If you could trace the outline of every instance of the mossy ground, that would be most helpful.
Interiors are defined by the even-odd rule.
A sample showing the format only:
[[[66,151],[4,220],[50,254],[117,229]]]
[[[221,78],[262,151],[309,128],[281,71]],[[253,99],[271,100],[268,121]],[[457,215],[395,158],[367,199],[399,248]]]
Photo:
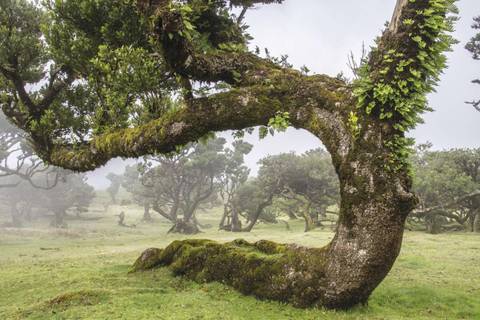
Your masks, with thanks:
[[[164,247],[174,240],[187,238],[177,235],[166,235],[170,225],[157,217],[152,225],[140,223],[142,209],[133,207],[112,207],[106,212],[97,206],[86,215],[104,217],[98,221],[67,221],[70,229],[56,232],[48,228],[48,220],[38,220],[32,228],[19,229],[0,229],[0,319],[480,319],[480,235],[457,233],[430,235],[418,232],[407,232],[401,254],[389,276],[374,292],[368,305],[345,312],[337,312],[314,309],[299,309],[281,303],[258,300],[250,296],[244,296],[228,286],[217,283],[200,284],[180,277],[173,277],[170,271],[164,268],[141,273],[129,274],[131,265],[144,249],[151,247]],[[286,231],[284,224],[272,225],[259,225],[252,233],[234,234],[218,231],[214,227],[193,238],[207,238],[219,241],[231,241],[241,236],[252,243],[261,239],[319,247],[329,242],[333,235],[329,229],[303,233],[303,222],[290,222],[292,231]],[[114,215],[122,210],[127,213],[127,223],[137,223],[136,229],[118,227]],[[219,210],[199,214],[202,222],[217,225]]]

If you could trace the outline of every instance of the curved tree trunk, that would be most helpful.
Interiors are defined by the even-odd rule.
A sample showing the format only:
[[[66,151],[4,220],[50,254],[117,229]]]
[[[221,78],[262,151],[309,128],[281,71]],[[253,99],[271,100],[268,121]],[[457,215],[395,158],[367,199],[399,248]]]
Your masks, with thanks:
[[[246,227],[241,229],[241,232],[251,232],[251,231],[257,222],[264,209],[272,204],[273,198],[273,194],[272,194],[270,195],[269,195],[268,199],[262,203],[259,204],[257,208],[252,217],[250,217],[250,221],[248,221],[248,223]]]
[[[223,212],[222,217],[219,224],[219,230],[224,230],[225,228],[225,221],[226,221],[229,214],[229,212],[227,204],[224,204],[224,208]]]
[[[310,213],[311,204],[309,203],[306,207],[302,212],[305,222],[305,227],[304,232],[308,232],[313,230],[316,228],[316,224]]]
[[[336,235],[330,244],[320,249],[312,249],[291,245],[279,245],[264,241],[254,244],[239,241],[223,245],[209,241],[191,240],[173,243],[160,253],[154,266],[169,265],[176,275],[183,275],[199,281],[221,281],[231,285],[247,294],[252,294],[259,297],[289,302],[302,307],[315,305],[333,308],[348,308],[356,304],[366,302],[372,291],[384,278],[390,270],[400,250],[406,216],[415,205],[416,199],[402,187],[402,182],[370,159],[370,155],[357,153],[351,163],[338,168],[342,197],[339,222]],[[251,256],[247,253],[257,249],[262,255]],[[135,268],[142,270],[141,264],[137,263]],[[275,254],[275,259],[269,258],[271,254]],[[402,176],[408,181],[407,175]]]

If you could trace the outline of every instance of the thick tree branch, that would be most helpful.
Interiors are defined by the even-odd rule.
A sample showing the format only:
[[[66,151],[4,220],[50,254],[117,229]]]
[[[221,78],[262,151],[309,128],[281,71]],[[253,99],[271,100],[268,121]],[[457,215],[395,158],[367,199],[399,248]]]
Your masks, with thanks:
[[[272,77],[269,85],[260,85],[237,89],[203,98],[194,99],[189,106],[169,113],[160,118],[140,127],[120,130],[116,132],[95,137],[88,143],[81,145],[53,145],[49,148],[38,147],[37,152],[53,164],[79,171],[92,170],[104,164],[113,157],[138,157],[156,152],[167,153],[175,150],[175,146],[194,141],[212,131],[237,130],[260,125],[267,125],[269,121],[278,112],[288,112],[293,126],[307,129],[320,137],[335,160],[340,161],[347,153],[351,143],[350,133],[344,124],[344,119],[351,107],[351,99],[348,87],[341,81],[320,75],[307,77],[293,71]]]

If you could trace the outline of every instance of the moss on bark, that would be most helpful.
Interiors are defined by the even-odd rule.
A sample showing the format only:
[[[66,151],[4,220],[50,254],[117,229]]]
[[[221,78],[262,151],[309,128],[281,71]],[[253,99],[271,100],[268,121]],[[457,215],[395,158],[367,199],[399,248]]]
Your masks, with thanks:
[[[326,248],[320,249],[308,248],[292,245],[286,245],[264,240],[252,243],[240,239],[223,244],[207,240],[194,240],[175,241],[163,250],[157,249],[147,249],[134,264],[132,271],[143,271],[162,266],[168,266],[174,275],[186,277],[197,282],[208,282],[217,281],[232,286],[244,294],[253,295],[261,299],[268,299],[291,303],[298,307],[307,307],[321,304],[324,288],[324,274]]]

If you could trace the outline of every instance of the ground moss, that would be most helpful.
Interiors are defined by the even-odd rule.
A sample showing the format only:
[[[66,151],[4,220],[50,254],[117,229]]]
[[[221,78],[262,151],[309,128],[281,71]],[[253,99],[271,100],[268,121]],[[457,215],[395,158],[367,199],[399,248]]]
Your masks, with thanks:
[[[132,272],[148,270],[154,268],[158,262],[161,257],[162,251],[161,249],[154,248],[150,248],[146,250],[145,250],[138,259],[137,259],[132,267]]]
[[[267,299],[290,303],[299,307],[307,307],[319,304],[324,293],[323,289],[326,249],[316,249],[308,248],[292,245],[286,245],[264,240],[253,243],[240,239],[224,244],[208,240],[196,240],[175,241],[163,250],[157,249],[147,249],[134,264],[133,270],[138,271],[151,269],[162,266],[167,266],[177,276],[182,276],[200,283],[215,281],[229,285],[235,288],[243,294],[253,295],[261,299]]]

